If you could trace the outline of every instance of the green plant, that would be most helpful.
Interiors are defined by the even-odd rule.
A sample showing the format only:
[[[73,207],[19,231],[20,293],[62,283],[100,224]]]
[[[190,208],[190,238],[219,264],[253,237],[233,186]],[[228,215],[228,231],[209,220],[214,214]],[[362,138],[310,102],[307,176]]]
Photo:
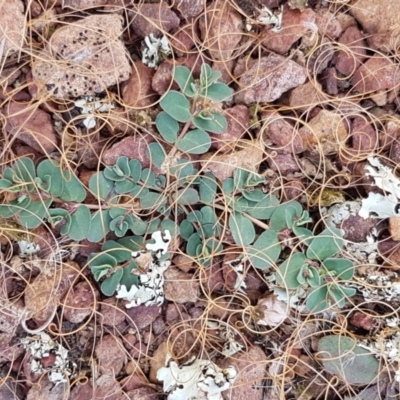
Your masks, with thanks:
[[[201,68],[200,79],[196,80],[192,77],[190,70],[182,66],[175,67],[173,75],[182,92],[171,90],[164,95],[160,102],[163,111],[156,116],[156,127],[165,141],[173,145],[182,152],[193,154],[202,154],[208,151],[211,145],[211,140],[208,132],[219,134],[226,130],[227,122],[225,118],[219,111],[215,103],[230,99],[232,95],[231,89],[223,83],[216,82],[222,74],[217,71],[213,71],[209,65],[203,64]],[[181,130],[180,123],[184,124]]]
[[[349,384],[364,385],[372,383],[376,381],[379,369],[379,362],[370,352],[357,345],[352,338],[341,335],[329,335],[319,339],[318,346],[319,356],[326,371],[331,374],[336,375],[342,380]]]
[[[297,252],[290,255],[279,267],[279,272],[277,275],[277,283],[284,286],[289,289],[296,289],[300,286],[309,290],[306,302],[307,309],[312,312],[319,312],[328,308],[331,301],[341,309],[345,304],[345,299],[355,294],[355,289],[344,286],[341,282],[351,280],[354,273],[354,266],[350,260],[338,258],[333,258],[338,252],[344,243],[340,236],[340,230],[334,228],[323,230],[317,237],[307,236],[305,243],[308,247],[305,252]],[[287,213],[292,214],[294,210],[291,210]]]

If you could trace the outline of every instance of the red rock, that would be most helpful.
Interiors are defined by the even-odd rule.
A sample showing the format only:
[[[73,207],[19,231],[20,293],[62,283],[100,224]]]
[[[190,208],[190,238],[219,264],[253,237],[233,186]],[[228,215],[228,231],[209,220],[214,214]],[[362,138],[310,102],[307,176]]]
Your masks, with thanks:
[[[136,6],[138,8],[129,13],[131,17],[131,24],[132,28],[137,35],[143,38],[151,34],[158,35],[164,32],[169,32],[179,26],[180,20],[176,14],[164,1],[159,4],[145,4],[141,3]]]
[[[340,227],[344,232],[343,238],[352,242],[366,242],[367,238],[370,234],[372,229],[377,227],[378,223],[378,219],[370,218],[365,219],[357,215],[350,215],[341,223]]]
[[[267,357],[261,348],[257,346],[249,348],[248,352],[236,354],[232,357],[223,359],[218,365],[222,368],[226,368],[231,365],[234,366],[238,374],[233,386],[222,393],[223,400],[229,400],[233,399],[238,400],[260,400],[264,399],[263,392],[260,388],[263,384],[262,381],[267,377],[266,366]]]
[[[286,183],[285,184],[283,188],[283,192],[285,197],[285,201],[293,200],[298,199],[305,193],[305,189],[301,181],[299,180],[293,180]]]
[[[219,150],[223,152],[228,152],[235,148],[236,145],[239,140],[246,132],[249,126],[250,113],[248,108],[244,105],[237,105],[233,107],[225,110],[224,114],[228,124],[226,130],[221,134],[209,134],[212,139],[212,148]]]
[[[174,50],[178,57],[180,57],[188,53],[194,45],[194,34],[193,30],[194,30],[193,24],[189,24],[182,27],[180,27],[175,31],[171,34],[172,36],[169,40],[170,45]]]
[[[376,149],[379,145],[379,141],[377,132],[371,124],[367,122],[364,118],[357,116],[352,122],[351,127],[351,131],[352,145],[353,149],[357,150],[359,155],[368,155],[372,150]]]
[[[91,8],[99,7],[103,6],[107,4],[108,0],[63,0],[63,8],[69,8],[77,10],[83,10]]]
[[[44,399],[49,400],[62,400],[66,398],[68,390],[66,383],[60,383],[56,385],[49,381],[47,377],[41,379],[39,383],[34,384],[30,389],[26,397],[26,400],[40,400]]]
[[[235,77],[239,78],[240,89],[235,96],[235,102],[247,104],[262,102],[271,102],[276,100],[285,92],[302,84],[306,81],[307,75],[306,70],[294,62],[286,58],[276,54],[271,54],[268,56],[250,60],[244,59],[239,60],[234,72]]]
[[[154,69],[148,68],[140,61],[135,61],[132,66],[132,72],[129,79],[122,84],[122,94],[125,105],[134,108],[142,108],[150,105],[155,102],[156,98],[155,93],[151,86],[152,78],[154,74]]]
[[[296,128],[285,118],[276,113],[272,114],[263,112],[262,117],[263,124],[262,137],[263,142],[267,144],[270,142],[278,147],[279,151],[297,154],[304,151],[302,140]]]
[[[205,1],[203,0],[179,0],[175,2],[175,8],[179,11],[183,18],[188,19],[194,18],[195,17],[199,15],[204,9],[205,5]]]
[[[124,308],[120,304],[115,297],[104,299],[101,305],[100,313],[102,317],[99,322],[106,325],[115,326],[120,324],[124,321],[126,316]]]
[[[298,163],[297,158],[290,153],[278,153],[273,157],[268,159],[268,163],[271,169],[275,172],[279,172],[279,174],[284,176],[290,173],[301,171]]]
[[[54,353],[50,353],[50,355],[46,357],[43,357],[40,361],[40,362],[44,368],[48,368],[52,366],[54,363],[56,359],[56,355]]]
[[[97,344],[95,348],[95,353],[100,373],[108,375],[115,376],[119,374],[127,360],[127,358],[124,347],[120,339],[110,334],[111,335],[104,336]]]
[[[167,308],[165,313],[165,317],[167,322],[171,322],[175,320],[180,315],[180,311],[176,305],[172,303],[168,303]]]
[[[327,36],[331,40],[338,38],[342,32],[342,28],[340,22],[336,18],[335,14],[334,14],[327,9],[323,8],[318,10],[316,14],[315,22],[318,28],[318,33],[322,36]]]
[[[58,141],[53,128],[50,115],[38,108],[27,103],[22,103],[10,102],[3,108],[2,112],[6,118],[6,124],[5,128],[8,133],[22,141],[37,151],[44,154],[54,151],[56,148]]]
[[[94,305],[96,293],[97,292],[88,282],[84,281],[76,284],[69,292],[64,302],[63,313],[64,318],[68,321],[72,323],[79,323],[83,321],[86,317],[94,313]]]
[[[323,98],[321,85],[317,82],[309,80],[309,81],[303,84],[298,86],[291,91],[289,95],[289,106],[304,112],[308,110],[318,104]]]
[[[309,32],[309,25],[315,25],[316,16],[314,10],[308,9],[302,12],[298,10],[292,10],[287,7],[285,7],[283,11],[282,22],[282,29],[278,32],[273,32],[268,25],[264,28],[261,34],[262,45],[268,49],[283,55],[288,52],[293,44]]]
[[[374,92],[376,91],[390,89],[399,87],[400,83],[400,72],[397,64],[394,63],[386,57],[376,54],[359,67],[352,78],[352,82],[355,90],[360,93]]]
[[[351,324],[356,327],[365,329],[366,330],[370,330],[372,327],[375,321],[375,319],[370,316],[363,313],[359,311],[355,311],[353,315],[351,316],[350,321]]]
[[[214,61],[212,65],[213,72],[214,71],[218,71],[222,74],[218,81],[223,83],[230,84],[232,81],[232,71],[235,64],[236,64],[234,60],[229,60],[225,61]]]
[[[199,27],[203,44],[208,50],[213,60],[229,60],[239,44],[242,38],[242,26],[243,24],[241,15],[226,1],[215,0],[208,5],[203,16],[199,21]]]
[[[311,54],[308,58],[307,63],[308,71],[315,77],[324,71],[330,63],[334,56],[335,51],[334,47],[327,37],[323,37],[319,46],[313,50]]]
[[[211,265],[199,272],[199,279],[202,283],[202,287],[207,293],[211,293],[215,291],[221,291],[224,287],[224,281],[221,269],[219,263],[213,262]]]
[[[164,292],[165,298],[171,301],[182,304],[188,302],[195,302],[198,298],[200,293],[199,288],[199,283],[193,275],[194,274],[185,273],[180,270],[174,266],[168,268],[164,274],[165,281],[164,284]]]
[[[326,68],[322,75],[320,79],[327,94],[334,95],[335,95],[339,93],[338,87],[337,72],[335,68]]]
[[[359,29],[355,26],[351,26],[343,33],[339,40],[340,44],[345,47],[345,50],[340,50],[336,56],[333,62],[337,70],[342,74],[347,76],[355,72],[355,70],[359,67],[366,57],[366,46],[364,38]]]
[[[156,305],[148,306],[141,305],[141,306],[131,308],[126,310],[128,315],[126,319],[133,328],[140,331],[146,328],[151,325],[160,314],[160,307]]]
[[[147,135],[142,135],[138,133],[133,136],[129,136],[124,138],[120,141],[116,143],[110,148],[103,153],[102,160],[106,166],[115,165],[117,159],[121,156],[125,156],[131,159],[137,159],[141,164],[143,168],[149,168],[150,164],[150,160],[146,154],[146,149],[151,137]]]

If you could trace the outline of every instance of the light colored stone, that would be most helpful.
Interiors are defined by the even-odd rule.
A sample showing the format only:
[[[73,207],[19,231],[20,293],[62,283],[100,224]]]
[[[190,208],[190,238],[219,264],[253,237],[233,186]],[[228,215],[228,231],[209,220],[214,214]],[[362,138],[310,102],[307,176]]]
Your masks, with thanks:
[[[199,283],[196,278],[192,274],[183,272],[176,267],[171,265],[164,274],[165,281],[164,284],[164,295],[166,299],[177,303],[196,302],[199,296],[200,292],[199,287]]]
[[[107,4],[108,0],[62,0],[62,7],[65,8],[69,8],[77,10],[84,10],[86,9],[99,7],[103,6]]]
[[[297,109],[303,112],[307,111],[318,105],[324,99],[322,88],[318,82],[310,80],[304,84],[298,86],[291,91],[289,97],[289,107]]]
[[[124,43],[118,38],[123,34],[122,17],[115,14],[102,14],[100,15],[92,15],[70,24],[65,25],[55,31],[46,47],[38,56],[34,62],[32,68],[33,82],[40,88],[47,91],[51,96],[59,98],[75,97],[93,95],[100,93],[110,86],[128,80],[131,71]]]
[[[341,114],[325,110],[321,110],[309,123],[299,130],[300,135],[305,145],[312,151],[323,155],[336,154],[339,150],[341,146],[344,146],[348,135],[347,130]]]
[[[42,154],[51,152],[55,150],[57,145],[58,141],[53,128],[50,115],[35,105],[24,103],[18,103],[12,101],[5,106],[2,111],[5,117],[6,123],[5,130],[10,134],[28,145]]]
[[[0,0],[0,47],[4,46],[2,54],[0,54],[0,60],[22,49],[25,33],[25,26],[24,3],[20,0]]]
[[[199,15],[204,9],[206,4],[206,0],[179,0],[175,1],[175,8],[179,11],[183,18],[188,19],[190,19],[195,17]]]
[[[123,345],[121,339],[120,339],[110,334],[103,337],[96,345],[95,349],[95,353],[99,367],[100,373],[106,375],[117,376],[122,369],[124,365],[127,361],[127,356]]]
[[[327,9],[323,8],[316,13],[316,17],[315,22],[318,27],[318,33],[322,36],[326,36],[332,40],[337,38],[341,35],[342,31],[342,27],[340,23],[336,18],[335,14],[334,14]]]
[[[234,75],[239,78],[239,89],[235,96],[235,102],[240,103],[249,104],[261,102],[271,102],[277,100],[283,93],[304,83],[307,77],[307,73],[305,69],[296,63],[286,58],[276,54],[271,54],[268,56],[257,59],[245,60],[240,60],[234,71]]]
[[[226,179],[233,176],[233,173],[236,168],[242,168],[251,172],[254,168],[257,169],[263,158],[263,152],[261,144],[241,141],[240,146],[242,147],[228,154],[210,153],[206,153],[201,157],[200,161],[204,170],[212,172],[216,178],[222,182]]]
[[[65,319],[72,323],[79,323],[81,322],[92,313],[94,312],[94,303],[96,294],[95,290],[87,281],[83,281],[76,284],[69,292],[65,300],[64,305],[64,315]]]
[[[398,0],[387,0],[383,1],[371,0],[352,0],[349,6],[350,12],[362,26],[364,31],[368,36],[368,42],[372,47],[382,51],[397,50],[400,44],[399,27],[400,3]]]
[[[215,0],[207,6],[204,16],[199,20],[199,26],[204,47],[207,48],[213,60],[222,60],[227,61],[229,60],[239,44],[242,38],[242,17],[227,1]]]

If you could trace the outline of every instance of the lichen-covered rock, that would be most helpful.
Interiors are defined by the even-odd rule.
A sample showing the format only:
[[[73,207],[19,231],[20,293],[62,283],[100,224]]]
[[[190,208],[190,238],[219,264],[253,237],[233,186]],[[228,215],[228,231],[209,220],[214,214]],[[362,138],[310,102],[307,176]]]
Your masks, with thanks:
[[[208,50],[213,60],[221,60],[228,61],[236,49],[242,38],[242,16],[226,1],[215,0],[207,6],[204,16],[200,19],[199,24],[203,44]]]
[[[124,45],[119,38],[122,34],[122,17],[115,14],[103,14],[99,15],[92,15],[58,29],[54,33],[45,49],[37,56],[32,68],[33,82],[39,87],[45,89],[51,96],[59,98],[75,97],[91,95],[102,92],[112,85],[126,81],[129,77],[131,70]]]
[[[158,4],[144,4],[140,2],[133,11],[129,13],[132,24],[132,28],[137,35],[143,38],[151,34],[155,35],[159,35],[165,32],[169,32],[179,26],[180,20],[174,11],[173,12],[165,2],[161,2]]]
[[[2,112],[5,116],[6,124],[5,129],[10,135],[15,137],[42,154],[54,151],[56,148],[58,140],[53,128],[50,115],[44,111],[31,104],[25,103],[19,103],[11,101],[3,108]]]
[[[271,54],[268,56],[250,60],[240,60],[235,68],[234,75],[239,78],[239,84],[240,88],[235,96],[235,102],[247,104],[262,102],[271,102],[276,100],[284,93],[290,89],[294,88],[306,81],[307,75],[306,69],[294,62],[282,56],[275,54]]]
[[[9,56],[22,48],[25,32],[25,23],[24,6],[22,0],[4,0],[0,2],[0,46],[4,46],[2,55],[0,53],[0,60],[4,57]]]

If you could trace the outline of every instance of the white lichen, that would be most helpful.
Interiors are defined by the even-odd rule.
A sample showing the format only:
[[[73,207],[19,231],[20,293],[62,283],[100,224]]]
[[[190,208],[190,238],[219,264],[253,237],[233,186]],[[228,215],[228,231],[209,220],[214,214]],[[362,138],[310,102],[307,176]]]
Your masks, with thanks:
[[[167,37],[165,35],[160,38],[156,38],[152,33],[144,38],[145,46],[146,46],[143,51],[142,56],[142,63],[151,68],[157,69],[159,63],[161,58],[160,55],[166,56],[171,54],[171,51]]]
[[[67,378],[71,375],[77,364],[70,362],[68,355],[68,350],[59,343],[51,338],[48,334],[42,332],[37,335],[32,337],[27,337],[20,340],[25,349],[30,352],[30,365],[32,373],[48,373],[48,377],[50,381],[56,384],[68,382]],[[55,357],[53,364],[48,367],[44,367],[40,360],[49,356],[54,353]]]
[[[110,110],[115,108],[115,104],[113,102],[109,103],[103,100],[98,97],[92,96],[85,96],[80,99],[75,101],[74,104],[77,108],[78,106],[81,110],[81,114],[87,115],[85,119],[83,120],[83,124],[89,129],[96,127],[96,122],[95,113],[100,113],[109,112]]]
[[[29,256],[33,255],[40,251],[40,245],[24,240],[20,240],[22,241],[18,241],[18,244],[20,252],[19,257],[21,258],[25,258]]]
[[[167,366],[159,369],[157,373],[157,379],[163,382],[163,389],[168,395],[167,400],[186,400],[190,399],[203,400],[222,400],[221,393],[229,388],[235,381],[237,373],[234,367],[230,366],[224,370],[220,368],[210,360],[199,360],[194,357],[184,364],[180,366],[174,361],[169,361],[171,356],[167,356]]]

